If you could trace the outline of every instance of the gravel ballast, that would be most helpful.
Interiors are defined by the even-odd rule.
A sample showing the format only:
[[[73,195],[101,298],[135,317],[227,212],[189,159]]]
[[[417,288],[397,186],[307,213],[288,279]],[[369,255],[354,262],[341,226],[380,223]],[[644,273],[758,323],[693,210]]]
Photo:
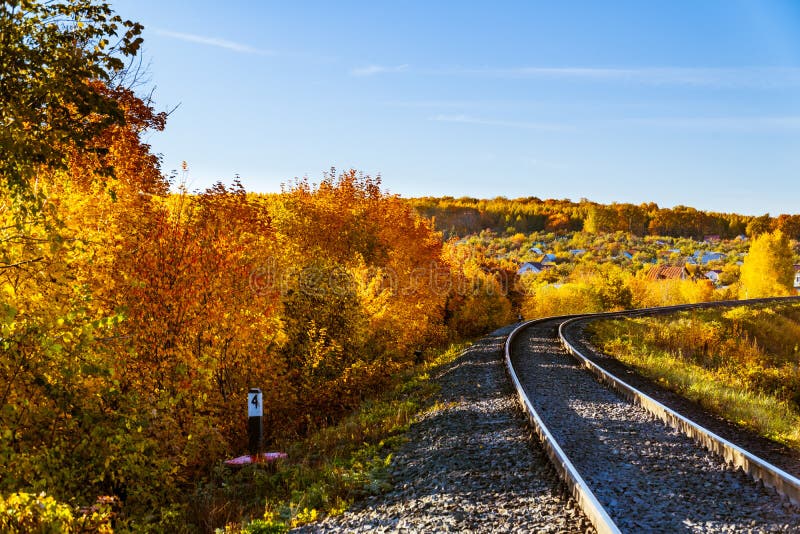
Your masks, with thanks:
[[[591,525],[572,499],[531,434],[505,373],[502,355],[503,344],[510,327],[498,331],[471,346],[434,378],[441,386],[439,407],[424,413],[408,432],[408,440],[396,453],[391,463],[392,489],[385,493],[367,498],[355,504],[344,514],[298,528],[296,532],[593,532]]]
[[[574,360],[559,344],[556,333],[557,321],[551,321],[528,327],[515,341],[513,362],[520,379],[533,405],[565,452],[622,532],[800,532],[800,511],[774,492],[755,482],[741,471],[734,470],[720,458],[697,446],[691,439],[668,427],[641,408],[625,401],[599,383]]]

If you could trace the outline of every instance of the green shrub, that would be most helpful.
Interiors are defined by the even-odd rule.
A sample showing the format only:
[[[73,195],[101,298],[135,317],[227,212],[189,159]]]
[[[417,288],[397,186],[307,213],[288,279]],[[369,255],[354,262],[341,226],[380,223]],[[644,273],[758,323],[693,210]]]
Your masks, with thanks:
[[[93,506],[84,513],[75,513],[70,506],[59,502],[44,493],[36,494],[20,492],[11,494],[6,497],[0,496],[0,531],[9,534],[47,534],[92,533],[105,534],[114,532],[110,523],[111,515],[108,505]]]

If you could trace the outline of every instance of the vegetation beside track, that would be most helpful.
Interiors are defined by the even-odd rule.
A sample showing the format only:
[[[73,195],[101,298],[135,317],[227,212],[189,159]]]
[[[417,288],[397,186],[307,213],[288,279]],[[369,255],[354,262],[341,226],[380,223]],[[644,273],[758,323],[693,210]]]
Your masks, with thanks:
[[[643,317],[594,321],[586,328],[593,343],[599,350],[620,360],[665,387],[699,403],[712,412],[764,436],[794,448],[800,448],[800,331],[800,304],[786,304],[685,311],[663,316]]]
[[[321,429],[302,440],[282,444],[289,455],[288,461],[281,461],[271,469],[260,466],[248,467],[236,472],[221,466],[215,476],[195,496],[200,508],[218,516],[208,518],[210,523],[218,524],[228,518],[251,517],[243,522],[233,521],[223,531],[227,533],[281,532],[324,516],[342,513],[358,498],[385,491],[391,487],[388,468],[395,450],[406,440],[405,433],[416,418],[425,411],[439,409],[433,397],[440,388],[429,379],[441,368],[454,360],[470,343],[458,343],[438,352],[427,362],[396,374],[382,395],[365,401],[355,412],[336,425]]]

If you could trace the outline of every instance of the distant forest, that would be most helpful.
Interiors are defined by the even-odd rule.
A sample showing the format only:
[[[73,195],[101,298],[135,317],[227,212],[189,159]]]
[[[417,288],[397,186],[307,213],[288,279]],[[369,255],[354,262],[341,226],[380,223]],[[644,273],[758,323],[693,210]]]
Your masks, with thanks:
[[[600,204],[583,199],[578,203],[568,200],[540,199],[536,197],[509,199],[503,197],[487,200],[465,197],[459,198],[447,197],[415,197],[409,201],[420,215],[433,219],[436,229],[444,233],[445,238],[462,237],[488,229],[499,234],[527,233],[539,231],[585,231],[591,233],[601,233],[623,231],[639,236],[654,235],[703,239],[709,236],[718,236],[722,239],[730,239],[740,235],[752,236],[779,229],[789,238],[800,239],[800,215],[760,216],[707,212],[684,206],[661,208],[655,203],[637,205],[624,203]]]

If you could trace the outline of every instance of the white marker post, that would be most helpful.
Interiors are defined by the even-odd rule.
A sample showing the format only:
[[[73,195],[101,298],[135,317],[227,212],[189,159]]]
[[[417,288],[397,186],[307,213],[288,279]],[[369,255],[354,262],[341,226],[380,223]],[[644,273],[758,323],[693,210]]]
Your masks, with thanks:
[[[249,445],[249,452],[253,460],[256,461],[257,455],[260,454],[263,443],[263,433],[262,418],[263,414],[262,393],[260,389],[256,388],[250,388],[248,395],[248,423]]]

